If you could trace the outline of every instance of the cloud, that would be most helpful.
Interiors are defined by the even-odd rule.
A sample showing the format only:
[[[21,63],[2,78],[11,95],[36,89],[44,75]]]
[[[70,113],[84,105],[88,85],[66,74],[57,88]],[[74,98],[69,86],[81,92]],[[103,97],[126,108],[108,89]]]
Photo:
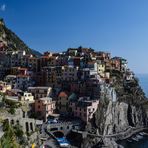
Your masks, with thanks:
[[[2,4],[0,7],[0,11],[5,11],[6,9],[6,4]]]

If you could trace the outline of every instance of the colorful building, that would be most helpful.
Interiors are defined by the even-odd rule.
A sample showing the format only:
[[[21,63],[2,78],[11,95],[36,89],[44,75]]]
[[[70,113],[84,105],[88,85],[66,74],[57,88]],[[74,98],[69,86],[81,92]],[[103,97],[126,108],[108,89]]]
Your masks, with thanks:
[[[46,121],[48,116],[54,113],[55,107],[55,101],[52,101],[52,98],[48,97],[43,97],[45,98],[40,98],[37,100],[35,100],[35,113],[37,113],[39,119],[44,119],[42,120]]]
[[[63,91],[59,93],[57,101],[57,105],[56,106],[59,113],[67,113],[69,108],[69,106],[68,93]]]
[[[90,121],[93,117],[93,115],[96,111],[98,107],[99,101],[97,100],[90,100],[89,98],[81,97],[78,101],[74,101],[70,102],[70,107],[74,117],[78,117],[79,118],[86,123],[88,123],[88,121]]]
[[[68,66],[62,66],[62,80],[67,81],[74,81],[78,80],[78,74],[77,76],[78,72],[78,67]]]
[[[34,83],[33,82],[30,76],[28,75],[20,75],[22,74],[16,76],[16,88],[19,89],[23,90],[27,90],[28,87],[33,86]]]
[[[20,100],[23,101],[33,102],[34,100],[34,95],[33,97],[32,93],[24,92],[23,95],[20,96]]]
[[[33,95],[35,100],[39,99],[40,98],[49,97],[50,96],[52,92],[52,88],[50,87],[28,87],[28,92],[32,93],[32,95]]]

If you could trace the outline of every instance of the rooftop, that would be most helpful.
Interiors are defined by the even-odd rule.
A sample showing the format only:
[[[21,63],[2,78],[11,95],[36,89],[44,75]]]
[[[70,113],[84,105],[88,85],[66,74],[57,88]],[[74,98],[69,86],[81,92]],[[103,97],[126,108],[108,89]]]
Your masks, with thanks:
[[[28,87],[28,89],[48,89],[52,87],[44,87],[40,86],[38,87]]]
[[[68,94],[65,92],[63,91],[59,93],[58,97],[68,97]]]
[[[19,77],[25,78],[30,77],[29,75],[23,75],[20,74],[16,76]]]
[[[9,78],[7,77],[12,78],[16,78],[16,75],[8,75],[5,77]]]
[[[43,97],[45,98],[40,98],[37,100],[46,101],[52,101],[52,98],[48,97]]]

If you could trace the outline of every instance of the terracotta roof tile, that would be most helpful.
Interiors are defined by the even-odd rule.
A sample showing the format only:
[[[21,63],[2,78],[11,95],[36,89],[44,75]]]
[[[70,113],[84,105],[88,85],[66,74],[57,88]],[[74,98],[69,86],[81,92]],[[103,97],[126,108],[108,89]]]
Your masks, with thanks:
[[[59,97],[68,97],[68,94],[65,92],[60,92],[58,96]]]

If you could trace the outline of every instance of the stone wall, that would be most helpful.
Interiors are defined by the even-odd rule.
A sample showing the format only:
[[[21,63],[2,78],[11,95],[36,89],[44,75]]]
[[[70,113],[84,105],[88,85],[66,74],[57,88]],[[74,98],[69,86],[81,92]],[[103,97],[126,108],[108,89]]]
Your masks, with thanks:
[[[5,120],[8,120],[10,124],[14,125],[18,124],[23,127],[22,128],[22,129],[24,132],[28,132],[29,133],[34,132],[37,125],[42,125],[43,121],[41,120],[36,120],[32,118],[28,118],[23,116],[23,113],[21,109],[17,109],[15,115],[7,114],[4,115],[4,113],[1,117]]]
[[[61,123],[58,123],[48,124],[47,128],[49,132],[53,133],[57,131],[60,131],[64,133],[64,135],[66,135],[73,129],[79,129],[80,126],[79,123],[65,122]]]

